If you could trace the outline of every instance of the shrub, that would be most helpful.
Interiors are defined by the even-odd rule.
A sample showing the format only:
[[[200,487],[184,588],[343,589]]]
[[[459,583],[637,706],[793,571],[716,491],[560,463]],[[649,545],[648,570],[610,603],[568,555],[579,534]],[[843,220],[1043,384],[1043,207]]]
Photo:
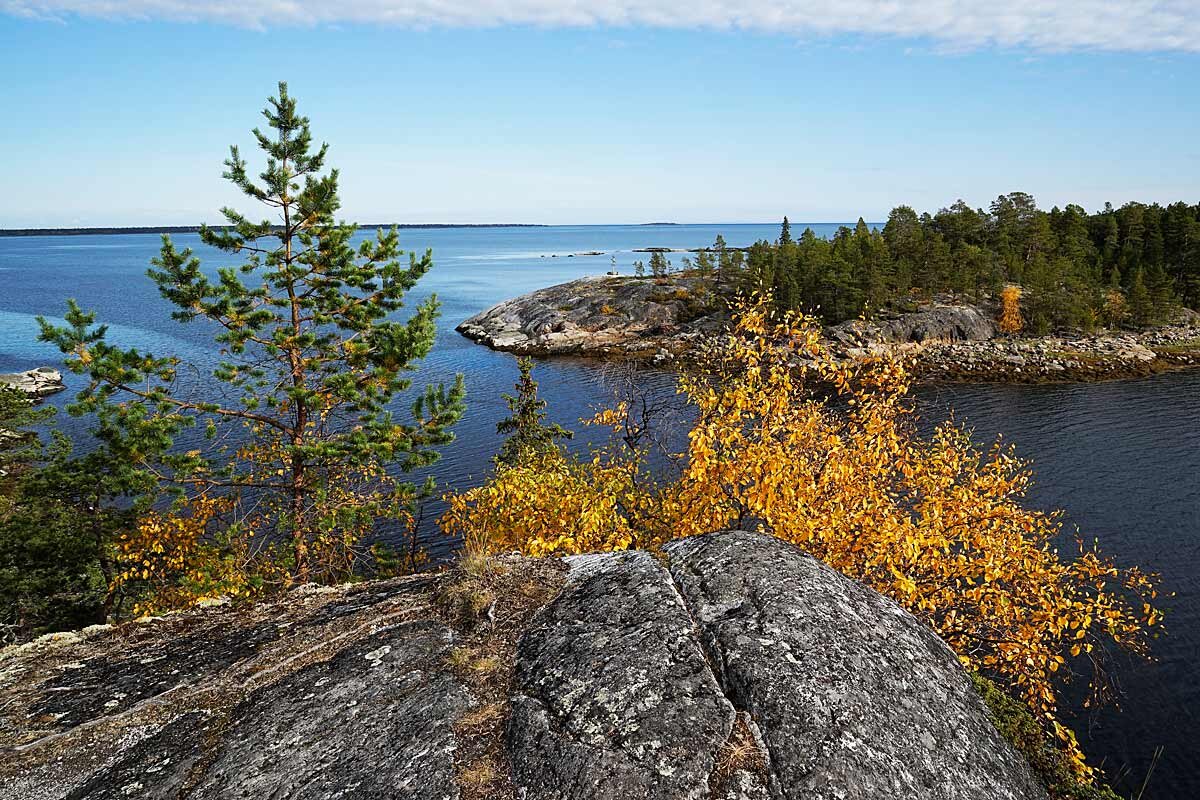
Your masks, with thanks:
[[[1001,333],[1012,334],[1019,332],[1024,328],[1024,322],[1022,318],[1020,307],[1020,301],[1022,294],[1021,287],[1010,284],[1003,289],[1000,296],[1001,304],[1001,311],[999,326]]]
[[[646,477],[644,451],[599,450],[588,462],[562,456],[498,472],[486,485],[449,499],[451,510],[442,522],[447,531],[535,555],[654,546],[669,539],[754,524],[800,546],[840,571],[895,599],[941,634],[968,669],[986,670],[1004,682],[1065,745],[1075,774],[1085,782],[1092,776],[1070,732],[1056,720],[1057,687],[1068,657],[1098,657],[1105,643],[1144,653],[1148,635],[1161,619],[1152,578],[1135,568],[1122,569],[1080,540],[1072,557],[1060,558],[1061,515],[1027,509],[1021,504],[1032,480],[1028,466],[998,441],[985,450],[976,446],[967,431],[946,422],[927,440],[914,435],[904,364],[880,358],[852,365],[839,360],[822,344],[820,323],[809,317],[771,318],[765,300],[737,308],[732,332],[699,359],[704,371],[682,377],[681,386],[697,412],[680,478],[656,483]],[[626,430],[627,408],[620,406],[597,415],[595,422]],[[1096,695],[1106,687],[1096,679]]]

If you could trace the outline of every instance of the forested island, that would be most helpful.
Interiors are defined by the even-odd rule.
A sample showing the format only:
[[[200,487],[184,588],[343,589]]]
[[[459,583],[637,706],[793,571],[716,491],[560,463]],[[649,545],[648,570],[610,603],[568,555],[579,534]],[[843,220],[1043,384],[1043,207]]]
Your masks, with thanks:
[[[1029,194],[1017,192],[998,197],[987,209],[973,209],[961,200],[935,213],[919,214],[907,205],[894,208],[881,230],[872,230],[860,219],[855,228],[841,228],[830,240],[822,239],[808,230],[794,240],[786,217],[777,243],[758,242],[743,256],[718,254],[714,272],[731,271],[745,288],[770,288],[778,308],[815,312],[831,323],[905,303],[911,296],[950,293],[973,300],[995,297],[1007,283],[1024,287],[1024,316],[1031,331],[1040,335],[1059,328],[1090,330],[1102,325],[1146,326],[1169,320],[1176,308],[1200,308],[1200,204],[1175,203],[1167,205],[1132,203],[1091,213],[1076,205],[1042,211]]]
[[[584,278],[507,301],[462,322],[460,332],[493,348],[534,355],[574,354],[665,359],[685,356],[707,336],[725,327],[738,298],[765,297],[776,312],[808,315],[821,322],[831,345],[850,357],[900,350],[911,352],[917,372],[931,378],[1035,381],[1139,376],[1200,362],[1200,205],[1132,203],[1090,214],[1077,205],[1041,211],[1027,193],[1001,195],[986,211],[959,202],[932,215],[897,206],[882,227],[859,221],[824,239],[808,228],[796,239],[785,216],[777,239],[731,248],[720,235],[712,245],[690,249],[674,264],[668,248],[643,248],[649,260],[635,262],[633,275]]]

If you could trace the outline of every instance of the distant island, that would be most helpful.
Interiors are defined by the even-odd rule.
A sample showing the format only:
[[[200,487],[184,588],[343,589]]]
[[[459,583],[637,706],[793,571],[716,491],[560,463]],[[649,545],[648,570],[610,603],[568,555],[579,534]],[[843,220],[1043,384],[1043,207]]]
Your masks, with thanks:
[[[916,356],[915,373],[923,379],[1036,382],[1137,377],[1200,364],[1200,214],[1200,205],[1132,203],[1090,215],[1077,205],[1040,211],[1030,195],[1019,192],[1000,197],[987,209],[972,209],[961,201],[934,214],[919,214],[908,206],[896,207],[880,230],[860,220],[824,239],[808,228],[796,239],[785,216],[775,242],[761,240],[745,248],[729,247],[720,235],[710,248],[645,247],[632,252],[649,254],[648,263],[634,262],[634,276],[607,275],[583,278],[505,301],[463,322],[457,329],[466,336],[495,349],[540,356],[564,354],[646,358],[658,363],[695,354],[711,334],[725,329],[731,300],[764,293],[778,313],[811,313],[823,323],[831,350],[852,358],[872,357],[898,349]],[[667,256],[687,251],[676,266]]]
[[[0,229],[0,237],[39,236],[108,235],[127,234],[169,234],[196,233],[201,229],[197,224],[186,226],[157,226],[48,228]],[[532,228],[549,227],[542,224],[520,223],[493,223],[475,224],[453,223],[382,223],[359,225],[361,229],[383,228],[416,229],[483,228]],[[215,225],[210,227],[218,228],[223,226]]]

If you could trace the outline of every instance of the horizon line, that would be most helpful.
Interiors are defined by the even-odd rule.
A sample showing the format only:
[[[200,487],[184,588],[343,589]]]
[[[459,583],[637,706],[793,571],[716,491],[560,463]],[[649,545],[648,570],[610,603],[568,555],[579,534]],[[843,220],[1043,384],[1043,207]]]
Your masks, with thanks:
[[[384,229],[388,228],[407,229],[504,228],[618,227],[648,227],[731,226],[756,226],[781,224],[782,219],[752,222],[653,222],[643,223],[621,222],[579,223],[352,223],[362,229]],[[202,225],[110,225],[112,226],[0,228],[0,237],[20,237],[86,235],[122,235],[186,233],[197,233]],[[803,226],[820,225],[852,225],[857,223],[846,220],[808,221],[797,220],[793,225]],[[212,224],[207,227],[215,229],[228,228],[228,225]],[[869,225],[879,225],[883,222],[863,220]]]

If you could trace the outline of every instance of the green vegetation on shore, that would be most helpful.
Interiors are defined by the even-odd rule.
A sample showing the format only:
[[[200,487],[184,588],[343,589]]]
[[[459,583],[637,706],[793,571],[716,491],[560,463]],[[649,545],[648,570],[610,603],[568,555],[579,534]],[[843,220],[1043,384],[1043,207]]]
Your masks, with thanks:
[[[256,176],[233,146],[223,176],[279,221],[256,221],[228,207],[225,228],[200,228],[203,243],[243,262],[210,276],[190,250],[178,250],[167,235],[148,275],[180,324],[201,320],[212,330],[222,358],[212,369],[108,342],[107,330],[72,300],[62,326],[40,319],[42,340],[58,346],[68,369],[89,379],[67,411],[92,420],[96,447],[76,458],[62,439],[45,455],[33,443],[25,451],[26,468],[15,470],[0,522],[0,622],[13,637],[128,613],[151,613],[219,595],[249,598],[307,581],[336,582],[353,578],[376,526],[388,524],[413,532],[417,504],[432,488],[404,480],[404,472],[433,463],[465,407],[462,375],[452,386],[431,386],[416,396],[407,422],[391,411],[391,401],[411,387],[410,373],[433,346],[439,302],[432,296],[398,322],[405,295],[432,266],[431,252],[405,254],[393,229],[353,246],[357,226],[338,222],[338,172],[325,169],[326,145],[314,146],[307,121],[283,84],[264,112],[269,133],[253,130],[266,167]],[[19,432],[34,422],[33,412],[17,403],[0,409],[0,427]]]
[[[742,253],[729,250],[721,241],[697,259],[695,267],[715,273],[718,283],[746,290],[770,290],[779,308],[818,314],[825,322],[840,322],[867,311],[902,305],[912,296],[953,293],[976,300],[996,296],[1004,284],[1020,284],[1026,288],[1025,315],[1031,332],[1041,335],[1057,328],[1093,329],[1099,325],[1152,325],[1166,320],[1178,306],[1200,309],[1200,205],[1132,203],[1090,214],[1078,205],[1041,211],[1029,194],[1017,192],[996,198],[988,209],[973,209],[961,201],[934,214],[919,214],[907,205],[894,208],[882,230],[872,230],[861,218],[854,228],[843,227],[827,240],[807,229],[794,239],[786,216],[776,242],[759,241]]]

